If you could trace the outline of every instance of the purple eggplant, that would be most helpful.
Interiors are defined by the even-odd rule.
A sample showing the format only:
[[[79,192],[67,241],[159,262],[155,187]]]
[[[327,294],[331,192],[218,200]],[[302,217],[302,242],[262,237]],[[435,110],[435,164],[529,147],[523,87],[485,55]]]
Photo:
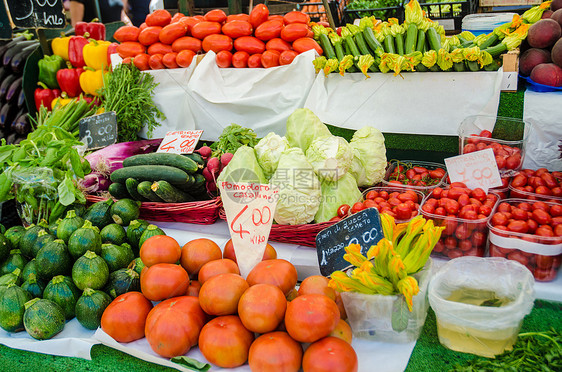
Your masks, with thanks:
[[[22,88],[18,96],[16,104],[18,107],[19,108],[25,107],[25,92],[23,88]]]
[[[2,66],[0,68],[0,81],[3,81],[11,72],[9,71],[11,70],[6,67]]]
[[[6,76],[0,85],[0,100],[4,100],[9,88],[14,81],[20,77],[14,74],[9,74],[11,75]]]
[[[8,66],[11,62],[14,56],[18,53],[23,49],[32,45],[38,46],[39,42],[36,40],[25,40],[19,42],[15,44],[7,50],[6,51],[3,56],[3,60],[2,61],[4,66]]]
[[[5,98],[6,102],[15,102],[17,99],[17,97],[22,88],[22,83],[23,77],[20,77],[15,80],[12,83],[7,90]]]
[[[31,126],[29,122],[28,114],[29,113],[26,112],[19,114],[16,118],[11,124],[11,130],[16,133],[20,135],[27,135],[31,130]]]
[[[9,127],[12,122],[16,117],[18,110],[17,105],[13,104],[5,103],[0,109],[0,129],[9,129]]]
[[[13,144],[14,144],[15,140],[16,140],[17,134],[12,132],[13,133],[8,134],[6,138],[6,142],[8,145]]]
[[[35,51],[39,46],[37,45],[31,45],[24,48],[11,59],[10,65],[11,69],[14,73],[19,74],[23,73],[25,63],[29,55]]]

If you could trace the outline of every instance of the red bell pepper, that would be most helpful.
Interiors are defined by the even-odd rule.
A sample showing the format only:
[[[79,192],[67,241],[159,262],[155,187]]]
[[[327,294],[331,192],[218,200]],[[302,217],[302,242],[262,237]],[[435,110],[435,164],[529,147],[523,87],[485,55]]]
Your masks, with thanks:
[[[83,36],[87,38],[91,38],[97,40],[105,40],[106,32],[105,26],[103,23],[92,21],[94,22],[77,22],[75,26],[75,36]]]
[[[82,93],[82,90],[79,82],[79,78],[81,74],[84,70],[81,68],[76,68],[74,69],[70,68],[58,70],[56,75],[57,81],[62,91],[66,92],[67,96],[72,98],[77,97]]]
[[[85,63],[83,55],[83,49],[85,45],[89,43],[88,39],[83,36],[72,36],[69,42],[69,60],[72,66],[76,68],[83,67],[85,66]]]
[[[117,53],[117,48],[119,45],[119,43],[115,43],[115,42],[109,45],[107,52],[107,66],[111,66],[111,54],[113,54]]]
[[[51,104],[54,99],[61,96],[61,89],[50,89],[45,85],[39,81],[38,85],[41,87],[36,88],[34,92],[34,100],[37,111],[39,111],[41,106],[45,106],[50,112],[51,109]]]

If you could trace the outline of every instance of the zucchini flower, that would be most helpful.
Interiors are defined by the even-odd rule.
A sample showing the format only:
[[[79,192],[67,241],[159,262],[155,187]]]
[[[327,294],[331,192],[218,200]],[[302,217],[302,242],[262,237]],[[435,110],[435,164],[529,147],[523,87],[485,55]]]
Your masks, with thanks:
[[[482,51],[482,52],[478,61],[481,66],[483,67],[489,65],[493,62],[493,58],[490,53],[489,53],[486,51]]]
[[[460,47],[461,45],[460,39],[459,39],[457,35],[454,35],[446,39],[449,41],[449,46],[452,47]]]
[[[346,252],[343,256],[344,260],[345,260],[353,265],[357,267],[360,267],[367,259],[361,252],[361,246],[358,244],[351,244],[344,248]]]
[[[370,78],[371,77],[367,74],[367,70],[375,63],[375,59],[372,55],[368,54],[369,55],[362,55],[360,56],[357,64],[361,71],[366,77],[366,78]]]
[[[446,71],[453,67],[453,62],[451,58],[450,53],[443,49],[440,49],[438,52],[437,59],[437,63],[440,68],[444,71]]]
[[[328,284],[330,287],[339,292],[355,292],[369,294],[376,294],[377,292],[370,288],[366,286],[357,280],[350,277],[342,271],[336,271],[331,274],[331,278]]]
[[[466,40],[471,41],[473,41],[475,39],[475,35],[472,32],[468,31],[463,31],[458,35],[460,36]]]
[[[416,279],[411,276],[407,276],[398,282],[397,287],[398,291],[405,297],[408,307],[409,311],[412,311],[413,303],[413,297],[419,293],[419,287]]]
[[[371,28],[371,30],[374,26],[374,24],[373,17],[362,17],[359,22],[359,26],[358,27],[362,30],[364,30],[366,28]]]
[[[397,19],[396,18],[392,18],[388,20],[396,20],[396,22],[390,22],[391,26],[390,27],[390,32],[393,37],[397,36],[395,35],[400,35],[404,34],[405,30],[403,26],[404,25],[399,24]]]
[[[463,52],[464,49],[460,48],[457,48],[450,52],[451,59],[453,62],[454,63],[459,63],[463,61],[464,61],[465,58]]]
[[[412,23],[417,25],[421,23],[424,18],[424,14],[422,10],[420,5],[417,0],[410,0],[405,6],[405,22],[408,24]]]
[[[391,295],[395,293],[393,284],[384,278],[371,272],[370,270],[356,269],[352,275],[359,283],[381,295]]]
[[[380,214],[381,220],[381,224],[383,229],[384,237],[391,242],[394,247],[397,243],[398,239],[406,230],[408,223],[395,224],[395,221],[393,217],[385,213]]]
[[[473,41],[476,45],[480,46],[492,33],[488,34],[481,34],[475,37]]]
[[[349,68],[353,66],[354,58],[352,55],[347,55],[340,61],[339,66],[339,74],[343,76],[345,71],[349,69]]]
[[[408,273],[407,273],[405,264],[399,255],[394,255],[390,260],[388,264],[389,279],[393,284],[396,288],[398,282],[402,279],[406,277]]]
[[[476,47],[464,48],[463,47],[462,51],[464,58],[468,61],[476,61],[479,59],[482,52],[479,47],[475,46]]]
[[[321,33],[322,34],[329,35],[329,29],[321,25],[319,25],[315,23],[312,27],[312,30],[314,35],[314,39],[318,40]]]
[[[526,11],[522,14],[521,18],[524,23],[531,24],[538,22],[542,17],[543,12],[550,7],[552,1],[545,1],[539,5],[531,8]]]
[[[346,37],[350,37],[354,35],[353,34],[349,28],[349,26],[351,26],[358,27],[353,25],[348,24],[348,25],[345,26],[341,28],[341,37],[345,39]]]
[[[327,62],[327,60],[325,56],[319,56],[313,60],[313,64],[315,68],[316,73],[319,73],[319,71],[323,70]]]
[[[337,71],[339,68],[339,62],[337,58],[330,58],[332,59],[328,59],[323,69],[323,71],[325,75],[326,76],[332,72]]]
[[[343,51],[343,44],[342,46],[343,39],[335,31],[331,30],[328,33],[328,37],[333,46],[334,46],[334,50],[338,58],[342,58],[338,55],[338,50]]]
[[[520,23],[519,19],[515,19],[519,15],[515,15],[513,18],[512,22],[509,22],[501,25],[495,28],[495,29],[491,32],[497,36],[499,40],[502,40],[505,36],[509,34],[518,27]]]
[[[403,260],[406,270],[408,274],[416,273],[424,267],[431,253],[441,234],[442,228],[433,228],[422,234],[410,251]]]
[[[437,61],[437,52],[434,50],[430,50],[426,52],[425,52],[422,58],[422,59],[421,63],[426,67],[429,69],[435,65]]]
[[[425,218],[421,215],[418,215],[410,220],[407,224],[405,235],[403,236],[395,247],[396,251],[401,257],[405,257],[409,251],[411,247],[410,247],[414,239],[421,233],[426,222]]]
[[[353,36],[360,32],[362,32],[362,29],[357,25],[351,24],[347,24],[346,27],[347,29]],[[343,36],[343,33],[342,34]]]
[[[513,32],[504,38],[502,41],[507,47],[507,50],[512,50],[518,47],[521,43],[527,36],[530,25],[528,24],[522,24]]]
[[[367,253],[367,257],[374,261],[374,269],[377,274],[383,277],[388,277],[388,263],[391,255],[392,255],[391,251],[393,250],[392,245],[389,240],[383,238],[375,245],[371,246]]]

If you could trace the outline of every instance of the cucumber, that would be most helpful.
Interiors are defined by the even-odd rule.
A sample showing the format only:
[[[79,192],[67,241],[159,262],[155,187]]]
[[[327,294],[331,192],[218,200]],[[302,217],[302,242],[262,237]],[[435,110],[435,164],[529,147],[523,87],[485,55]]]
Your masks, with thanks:
[[[133,178],[129,178],[125,181],[125,185],[128,192],[131,198],[138,201],[145,201],[146,199],[139,193],[137,188],[138,188],[139,181]]]
[[[110,178],[112,182],[118,182],[124,184],[127,178],[134,178],[139,181],[150,181],[165,180],[171,183],[178,184],[182,184],[188,182],[188,174],[184,171],[175,167],[163,165],[139,165],[137,166],[123,167],[112,172]]]
[[[25,310],[23,318],[23,322],[26,332],[33,338],[41,340],[50,339],[60,332],[61,332],[65,324],[65,317],[63,309],[57,304],[47,299],[41,299],[37,298],[25,303]]]
[[[124,183],[114,182],[113,183],[109,185],[108,190],[112,197],[119,199],[130,198],[130,196]]]
[[[182,156],[186,157],[194,161],[198,164],[198,168],[201,169],[205,167],[205,162],[202,156],[198,153],[194,153],[196,152],[189,154],[182,154]]]
[[[123,160],[123,167],[151,165],[162,165],[174,167],[180,169],[189,174],[196,172],[199,168],[197,163],[193,160],[180,154],[168,153],[149,153],[145,154],[133,155]]]
[[[81,325],[86,328],[92,330],[96,330],[100,325],[101,321],[101,317],[106,307],[111,303],[112,299],[107,293],[89,288],[86,288],[81,296],[78,300],[75,308],[76,318]]]
[[[131,221],[137,219],[140,214],[140,203],[141,202],[126,198],[117,201],[112,205],[110,210],[111,216],[114,222],[120,225],[124,226],[128,226]]]
[[[138,184],[137,188],[137,192],[144,198],[149,200],[153,202],[163,202],[163,201],[159,196],[154,193],[151,188],[152,182],[150,181],[143,181]],[[191,176],[188,178],[193,179]]]
[[[193,197],[187,193],[176,188],[166,181],[161,180],[153,183],[151,188],[163,201],[171,203],[178,203],[194,201]]]

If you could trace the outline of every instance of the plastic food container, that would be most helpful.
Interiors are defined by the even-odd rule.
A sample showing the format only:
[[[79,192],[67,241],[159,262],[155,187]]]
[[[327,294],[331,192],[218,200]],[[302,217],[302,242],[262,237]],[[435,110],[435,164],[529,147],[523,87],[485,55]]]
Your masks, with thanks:
[[[463,120],[458,129],[459,141],[459,153],[462,154],[489,148],[493,149],[500,174],[503,176],[516,174],[521,168],[524,160],[526,143],[530,129],[530,123],[519,119],[513,118],[479,115],[469,116]],[[492,138],[482,137],[478,136],[485,130],[492,132]]]
[[[488,223],[489,233],[489,255],[493,257],[504,257],[508,259],[517,261],[529,269],[537,281],[550,281],[555,279],[562,261],[562,237],[556,237],[541,236],[529,233],[521,233],[510,231],[506,231],[493,226],[490,219]],[[516,207],[520,202],[528,202],[528,200],[522,199],[507,199],[501,201]],[[549,207],[557,203],[545,202]]]
[[[382,206],[386,205],[381,203],[385,202],[385,198],[379,195],[383,192],[390,196],[393,193],[403,194],[408,190],[400,187],[377,186],[366,189],[362,194],[361,200],[357,201],[364,204],[365,208],[374,207],[381,213],[390,213]],[[391,213],[391,214],[395,219],[395,223],[402,223],[409,222],[414,217],[419,214],[419,208],[425,196],[424,193],[418,190],[410,190],[417,196],[417,202],[412,200],[412,201],[416,206],[411,206],[412,214],[407,218],[398,218],[402,216]],[[394,206],[398,201],[389,199],[394,199],[397,197],[389,197],[386,201],[390,208],[393,208]],[[368,200],[368,196],[371,192],[375,192],[376,197],[367,205],[364,203]],[[402,203],[409,203],[406,199],[400,200],[400,195],[396,198]],[[349,215],[353,214],[350,208]],[[396,205],[397,208],[404,206]]]
[[[515,198],[531,200],[536,200],[540,201],[553,202],[557,203],[562,204],[562,198],[560,197],[545,195],[532,192],[529,192],[522,190],[517,189],[510,184],[508,188],[510,198]]]
[[[436,187],[443,185],[447,177],[445,164],[412,160],[406,160],[400,161],[396,160],[392,160],[389,164],[384,178],[382,182],[383,186],[398,187],[402,187],[422,192],[425,196],[427,194]],[[393,181],[398,181],[397,177],[393,174],[400,165],[405,166],[404,172],[408,169],[416,167],[423,167],[431,171],[440,168],[445,171],[444,175],[434,184],[424,186],[422,185],[400,184]]]
[[[533,278],[529,270],[517,262],[500,258],[459,257],[444,264],[430,281],[428,292],[429,302],[436,315],[438,337],[441,344],[449,349],[489,357],[500,354],[506,350],[511,350],[516,340],[524,318],[532,309],[535,299]]]
[[[429,259],[423,270],[413,275],[417,279],[420,290],[418,294],[413,297],[413,307],[410,313],[406,307],[405,312],[400,312],[407,314],[407,322],[402,324],[395,318],[401,307],[407,306],[402,295],[374,295],[351,292],[340,292],[352,331],[355,337],[376,341],[396,343],[403,343],[416,341],[419,337],[425,321],[429,304],[427,297],[427,291],[432,272],[432,260]]]
[[[500,199],[507,199],[509,196],[509,184],[511,180],[512,176],[505,176],[501,178],[502,182],[502,186],[494,187],[495,188],[490,188],[489,191],[499,196]],[[450,179],[447,177],[446,181],[444,185],[447,187],[450,185]]]

